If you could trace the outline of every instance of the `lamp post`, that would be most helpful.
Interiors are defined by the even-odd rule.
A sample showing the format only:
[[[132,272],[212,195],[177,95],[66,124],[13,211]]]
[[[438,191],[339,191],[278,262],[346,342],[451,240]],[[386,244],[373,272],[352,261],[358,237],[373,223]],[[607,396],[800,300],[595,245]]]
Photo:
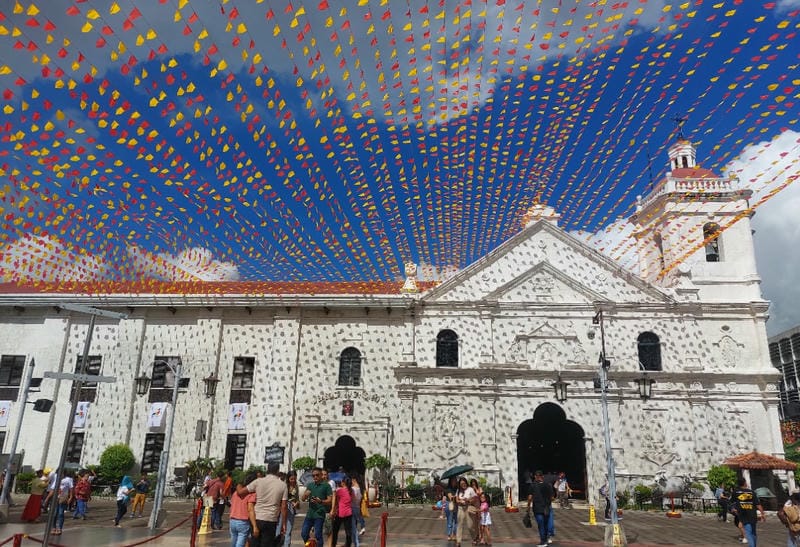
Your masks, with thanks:
[[[607,394],[608,386],[608,370],[611,362],[606,358],[606,353],[603,311],[601,307],[593,319],[593,324],[599,326],[601,341],[601,350],[599,358],[599,364],[602,416],[602,421],[606,451],[609,502],[611,513],[611,534],[606,530],[605,545],[610,546],[627,545],[625,537],[618,519],[616,495],[616,487],[615,466],[612,453]]]
[[[175,366],[166,361],[158,361],[164,364],[174,375],[171,405],[171,411],[168,418],[164,444],[159,461],[158,473],[153,505],[148,525],[151,530],[157,529],[163,519],[162,510],[163,499],[166,482],[170,451],[180,382],[182,375],[182,364],[179,360]],[[135,378],[136,390],[137,394],[141,396],[147,393],[151,384],[151,379],[144,374]]]
[[[167,361],[160,360],[159,363],[163,363],[173,373],[174,379],[171,404],[172,408],[168,419],[163,449],[159,460],[158,475],[152,510],[148,525],[153,532],[163,521],[164,516],[162,506],[167,477],[169,458],[174,426],[174,421],[178,396],[179,384],[182,377],[182,362],[180,361],[174,366]],[[137,395],[142,396],[149,391],[152,381],[145,373],[134,379]],[[215,393],[217,385],[220,380],[214,373],[203,379],[206,398],[212,397]]]
[[[2,490],[0,493],[0,521],[7,522],[8,518],[8,508],[7,499],[12,481],[13,461],[15,457],[23,419],[33,372],[35,364],[34,359],[31,357],[29,361],[23,384],[23,388],[20,408],[16,426],[4,473],[4,480]]]

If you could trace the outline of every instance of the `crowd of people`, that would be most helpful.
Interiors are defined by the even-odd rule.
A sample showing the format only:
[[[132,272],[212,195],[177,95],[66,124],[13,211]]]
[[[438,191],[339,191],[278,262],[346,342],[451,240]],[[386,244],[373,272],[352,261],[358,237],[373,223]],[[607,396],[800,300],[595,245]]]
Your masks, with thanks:
[[[299,484],[296,472],[280,473],[278,464],[269,463],[266,475],[256,472],[234,485],[229,473],[221,473],[215,477],[208,476],[204,481],[203,490],[204,505],[209,516],[199,515],[198,524],[205,518],[210,518],[211,529],[221,530],[225,507],[230,506],[229,528],[232,547],[288,547],[291,543],[292,532],[295,527],[295,518],[302,503],[307,503],[306,515],[299,533],[307,546],[337,546],[340,531],[344,531],[346,547],[359,547],[359,537],[365,533],[366,500],[358,477],[342,475],[338,482],[331,479],[327,471],[320,468],[312,469],[311,480],[304,485]],[[306,489],[301,495],[302,485]]]
[[[88,511],[88,504],[91,499],[92,485],[96,477],[96,472],[89,470],[82,470],[75,474],[69,470],[65,470],[60,481],[55,470],[47,468],[36,470],[35,476],[30,485],[30,494],[22,513],[21,520],[25,522],[41,522],[42,514],[49,512],[51,504],[56,504],[54,521],[52,531],[52,535],[61,535],[66,513],[71,511],[73,519],[86,519]]]

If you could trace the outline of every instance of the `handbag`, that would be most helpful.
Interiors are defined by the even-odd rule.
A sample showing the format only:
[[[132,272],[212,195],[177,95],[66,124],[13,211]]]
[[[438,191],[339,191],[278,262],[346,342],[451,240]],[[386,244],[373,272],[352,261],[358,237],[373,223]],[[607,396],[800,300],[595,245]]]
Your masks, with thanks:
[[[448,509],[451,513],[452,512],[455,510],[455,504],[452,500],[448,502]]]
[[[523,521],[523,525],[527,528],[532,528],[532,520],[530,515],[531,514],[526,512],[522,519]]]

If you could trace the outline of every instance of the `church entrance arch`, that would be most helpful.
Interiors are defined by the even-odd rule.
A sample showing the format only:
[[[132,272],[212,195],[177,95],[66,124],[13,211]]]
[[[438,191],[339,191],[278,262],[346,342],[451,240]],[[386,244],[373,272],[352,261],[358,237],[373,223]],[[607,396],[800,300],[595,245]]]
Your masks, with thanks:
[[[543,403],[535,410],[533,418],[522,422],[517,429],[517,451],[520,492],[520,500],[527,498],[526,483],[533,480],[533,473],[537,470],[543,471],[547,480],[551,475],[554,481],[558,472],[564,471],[571,487],[576,490],[574,497],[586,499],[586,458],[583,429],[577,423],[567,419],[563,409],[554,403]]]
[[[365,461],[366,455],[364,450],[356,445],[356,441],[348,435],[344,435],[339,437],[333,445],[325,450],[323,458],[323,467],[330,472],[335,472],[342,471],[349,475],[356,475],[363,478],[365,471]]]

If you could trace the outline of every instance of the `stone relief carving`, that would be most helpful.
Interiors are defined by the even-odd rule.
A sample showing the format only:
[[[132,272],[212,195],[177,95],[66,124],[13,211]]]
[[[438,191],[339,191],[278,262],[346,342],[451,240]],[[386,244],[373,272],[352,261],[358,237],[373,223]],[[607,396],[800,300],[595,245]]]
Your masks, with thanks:
[[[447,405],[436,405],[434,413],[435,419],[434,454],[442,458],[450,459],[464,452],[464,431],[459,425],[458,406],[449,404]]]
[[[516,338],[507,351],[506,360],[512,363],[522,363],[527,360],[526,356],[527,342]]]
[[[551,277],[547,275],[539,274],[532,278],[532,296],[535,301],[553,301],[553,292],[555,284],[555,280]]]
[[[540,367],[544,367],[554,363],[557,356],[558,356],[558,352],[552,344],[548,342],[544,342],[539,344],[535,352],[535,364]]]
[[[642,458],[655,464],[659,469],[663,469],[666,465],[677,459],[680,459],[679,453],[669,450],[663,421],[667,418],[667,414],[657,411],[646,411],[641,414],[639,426],[642,433]]]
[[[719,341],[712,344],[718,348],[718,349],[716,358],[724,368],[736,368],[741,361],[742,351],[744,344],[737,343],[730,335],[724,335]]]

